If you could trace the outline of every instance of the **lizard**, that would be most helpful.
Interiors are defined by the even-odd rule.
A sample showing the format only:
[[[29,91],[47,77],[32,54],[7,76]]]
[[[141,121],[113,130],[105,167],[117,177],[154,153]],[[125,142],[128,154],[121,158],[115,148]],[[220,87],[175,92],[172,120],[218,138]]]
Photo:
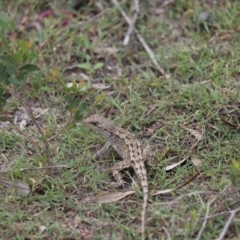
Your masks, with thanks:
[[[101,135],[107,139],[107,141],[103,147],[95,153],[94,157],[97,158],[103,155],[108,149],[111,145],[116,151],[122,157],[123,161],[116,163],[112,168],[113,175],[119,185],[125,184],[119,172],[119,171],[129,167],[132,167],[139,180],[140,181],[143,193],[143,202],[141,218],[141,239],[144,240],[145,238],[145,219],[148,197],[148,189],[147,172],[143,160],[143,155],[140,143],[138,139],[134,135],[128,131],[120,127],[115,125],[105,118],[101,116],[97,115],[92,115],[83,121],[83,124],[90,128],[92,130]]]

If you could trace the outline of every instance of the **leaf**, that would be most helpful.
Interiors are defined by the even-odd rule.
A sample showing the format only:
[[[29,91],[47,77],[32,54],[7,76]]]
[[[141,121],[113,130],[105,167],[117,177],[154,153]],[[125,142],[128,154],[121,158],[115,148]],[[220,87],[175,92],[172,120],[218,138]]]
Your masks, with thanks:
[[[187,161],[185,160],[187,160],[189,156],[179,162],[177,163],[175,163],[165,167],[164,169],[167,171],[169,171],[177,167],[178,166],[179,166],[183,163]]]
[[[196,155],[192,155],[191,158],[191,160],[194,166],[199,166],[203,163],[202,162],[199,158],[198,159]]]
[[[204,138],[204,136],[198,131],[188,128],[187,128],[183,126],[180,126],[183,128],[188,131],[199,141],[203,140]]]
[[[4,64],[6,64],[4,65],[9,64],[10,60],[9,57],[5,56],[7,55],[2,55],[3,56],[0,56],[1,61],[2,59],[2,63],[1,62],[0,64],[2,64],[3,63]]]
[[[0,28],[0,38],[3,44],[6,49],[2,48],[4,51],[9,50],[10,52],[11,48],[10,50],[11,47],[9,45],[7,40],[6,39],[5,34],[6,36],[5,32],[6,32],[4,28]]]
[[[3,85],[3,86],[7,85],[7,80],[9,76],[9,74],[7,74],[5,66],[4,67],[2,63],[0,63],[0,83],[4,84]]]
[[[6,23],[8,21],[8,17],[7,14],[6,14],[2,11],[0,14],[0,19],[4,20]]]
[[[6,68],[6,72],[10,74],[14,74],[16,71],[16,70],[15,66],[11,65],[8,65]]]
[[[5,92],[5,88],[0,87],[0,112],[6,102],[6,97],[3,96],[3,95]],[[7,117],[1,116],[0,119],[0,121],[7,121]]]
[[[0,88],[0,97],[3,96],[4,92],[5,94],[5,89],[1,87]]]
[[[18,193],[29,194],[30,192],[30,187],[25,183],[21,181],[17,181],[6,178],[0,178],[0,182],[7,188],[11,190],[14,190]]]
[[[104,64],[100,62],[96,64],[95,64],[93,68],[95,70],[97,70],[103,67],[104,65]]]
[[[22,71],[27,70],[25,71],[30,72],[35,71],[39,69],[36,65],[32,64],[27,64],[25,65],[19,68],[21,69],[18,70]]]
[[[9,29],[9,24],[2,19],[0,19],[0,27],[1,27],[5,29]]]
[[[84,69],[89,71],[93,68],[92,67],[89,63],[81,63],[83,64],[78,64],[77,66],[82,69]]]
[[[75,90],[79,92],[80,90],[80,92],[84,92],[88,90],[89,89],[89,85],[83,81],[79,82],[81,83],[71,82],[66,84],[67,88],[72,88],[73,92]]]
[[[79,105],[78,109],[82,112],[86,110],[88,106],[89,105],[85,102],[81,102]]]
[[[9,83],[11,83],[15,85],[19,85],[20,83],[20,81],[14,77],[9,77],[8,79]]]
[[[108,192],[102,193],[96,196],[95,199],[96,200],[101,204],[103,203],[116,202],[127,196],[132,194],[136,192],[134,191],[128,191],[126,192]]]
[[[83,112],[87,109],[88,105],[86,102],[81,102],[79,105],[77,110],[74,116],[75,120],[80,120],[82,118],[83,114]]]
[[[10,22],[10,28],[13,33],[16,29],[15,21],[12,19]]]

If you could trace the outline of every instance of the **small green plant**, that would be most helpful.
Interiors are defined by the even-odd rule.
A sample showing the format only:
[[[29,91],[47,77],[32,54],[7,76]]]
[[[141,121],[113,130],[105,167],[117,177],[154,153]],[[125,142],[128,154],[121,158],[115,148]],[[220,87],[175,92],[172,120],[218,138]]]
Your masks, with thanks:
[[[39,93],[37,84],[41,78],[40,68],[34,63],[38,58],[38,51],[44,46],[45,42],[36,49],[35,48],[33,42],[26,40],[22,40],[17,38],[15,23],[9,10],[8,14],[0,13],[0,46],[1,44],[0,53],[0,114],[1,120],[8,120],[20,135],[21,135],[43,151],[47,160],[47,164],[51,166],[50,155],[49,142],[46,137],[44,132],[36,121],[31,104],[30,105],[29,97],[34,99]],[[19,125],[14,122],[13,118],[6,108],[4,109],[9,95],[15,98],[18,102],[20,106],[24,108],[29,118],[35,126],[40,136],[35,136],[34,139],[23,132]]]
[[[39,97],[38,96],[42,94],[41,89],[41,84],[44,83],[40,68],[35,64],[39,57],[39,52],[48,40],[43,41],[37,49],[31,41],[17,38],[15,23],[9,10],[9,14],[0,13],[0,116],[1,120],[5,120],[9,121],[19,134],[32,143],[41,150],[44,154],[43,158],[51,170],[51,149],[49,143],[71,123],[75,120],[81,117],[88,105],[80,98],[76,97],[79,93],[79,89],[70,89],[66,87],[60,72],[57,67],[54,68],[50,79],[50,85],[53,81],[58,84],[57,87],[60,87],[65,97],[65,109],[73,113],[71,117],[61,130],[57,131],[53,131],[55,135],[50,137],[46,135],[46,131],[39,125],[38,121],[36,121],[30,99],[34,102],[39,101]],[[13,121],[13,117],[9,114],[5,106],[9,95],[16,99],[21,107],[23,107],[38,133],[34,137],[30,137],[22,131],[20,127]],[[95,70],[101,67],[98,63],[94,68]],[[53,129],[55,126],[51,126]]]
[[[10,38],[5,37],[8,35],[15,35],[13,34],[16,30],[15,23],[11,16],[9,12],[8,15],[1,13],[0,16],[0,78],[0,110],[2,110],[4,105],[6,102],[6,92],[12,89],[16,89],[20,91],[24,90],[29,74],[39,69],[38,66],[32,63],[38,56],[37,52],[34,49],[33,44],[29,41],[17,41],[14,37]]]
[[[235,160],[237,159],[232,159],[232,164],[230,177],[231,177],[232,184],[236,186],[237,185],[240,183],[240,165],[239,161]]]
[[[104,64],[101,62],[99,62],[93,65],[88,62],[84,63],[78,64],[78,66],[81,70],[82,69],[86,70],[88,74],[92,74],[99,69],[101,69],[102,68]]]

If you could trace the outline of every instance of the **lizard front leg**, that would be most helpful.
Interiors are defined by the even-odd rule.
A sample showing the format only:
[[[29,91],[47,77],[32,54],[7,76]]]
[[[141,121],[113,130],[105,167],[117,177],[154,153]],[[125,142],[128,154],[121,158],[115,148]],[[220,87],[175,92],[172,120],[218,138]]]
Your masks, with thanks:
[[[98,158],[105,154],[108,149],[111,145],[111,142],[109,141],[107,141],[103,147],[94,154],[94,158]]]

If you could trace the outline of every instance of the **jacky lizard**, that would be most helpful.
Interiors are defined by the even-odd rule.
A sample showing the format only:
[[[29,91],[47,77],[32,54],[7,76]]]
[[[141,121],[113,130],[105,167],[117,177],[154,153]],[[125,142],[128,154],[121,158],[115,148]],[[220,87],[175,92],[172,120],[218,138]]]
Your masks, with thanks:
[[[144,165],[140,143],[135,137],[135,136],[128,131],[111,123],[106,118],[97,115],[93,115],[84,120],[84,124],[88,127],[93,130],[107,139],[107,141],[103,147],[93,156],[98,157],[104,154],[108,149],[111,146],[116,150],[123,160],[112,167],[113,174],[116,180],[120,184],[125,184],[119,172],[119,171],[131,166],[134,170],[141,184],[142,189],[143,193],[143,203],[141,224],[141,228],[142,240],[146,239],[145,238],[145,215],[147,206],[148,196],[148,190],[147,173]]]

